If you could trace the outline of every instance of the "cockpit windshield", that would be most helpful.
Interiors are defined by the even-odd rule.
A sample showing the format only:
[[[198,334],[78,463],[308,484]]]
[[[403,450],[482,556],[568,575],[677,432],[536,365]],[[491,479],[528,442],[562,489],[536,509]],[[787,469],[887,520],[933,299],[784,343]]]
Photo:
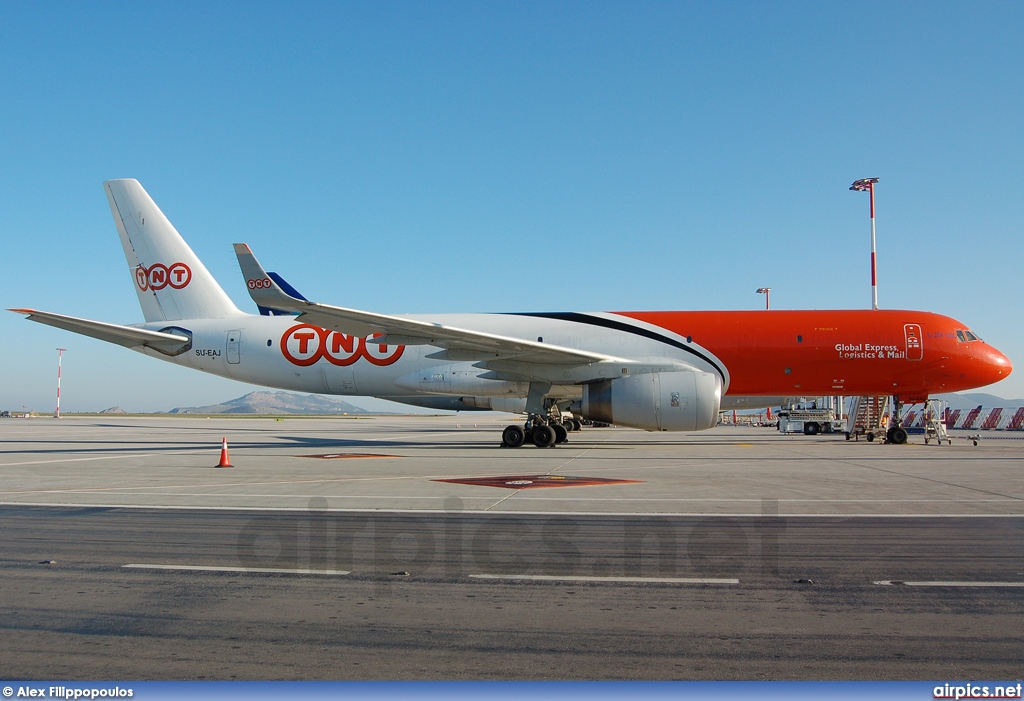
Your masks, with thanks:
[[[963,342],[980,341],[981,339],[975,334],[969,330],[964,330],[956,329],[956,335],[959,342]]]

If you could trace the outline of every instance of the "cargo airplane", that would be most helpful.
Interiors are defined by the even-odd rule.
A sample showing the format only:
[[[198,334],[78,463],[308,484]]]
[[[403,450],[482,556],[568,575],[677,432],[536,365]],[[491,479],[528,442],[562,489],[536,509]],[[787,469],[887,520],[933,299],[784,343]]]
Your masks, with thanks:
[[[526,415],[526,421],[503,429],[502,445],[516,448],[528,442],[544,448],[561,442],[586,419],[653,431],[699,431],[716,426],[720,409],[771,405],[788,396],[860,395],[891,396],[898,403],[922,401],[931,394],[971,389],[1003,380],[1012,370],[1010,361],[957,320],[930,312],[896,310],[573,312],[409,315],[386,315],[309,301],[276,274],[266,272],[244,242],[234,246],[246,287],[261,313],[254,316],[238,309],[136,179],[105,181],[104,186],[146,323],[119,325],[29,309],[13,309],[36,321],[124,346],[158,359],[244,382],[314,393],[376,397],[430,408],[504,410]],[[906,432],[897,422],[887,430],[890,443],[906,442]]]

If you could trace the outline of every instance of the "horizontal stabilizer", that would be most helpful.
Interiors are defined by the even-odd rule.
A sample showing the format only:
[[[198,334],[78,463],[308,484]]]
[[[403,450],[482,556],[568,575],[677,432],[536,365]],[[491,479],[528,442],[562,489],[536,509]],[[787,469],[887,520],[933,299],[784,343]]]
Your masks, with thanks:
[[[13,312],[27,315],[27,319],[102,340],[129,348],[136,348],[142,346],[150,347],[168,353],[173,353],[183,348],[191,342],[189,336],[148,330],[139,328],[83,319],[69,316],[29,309],[8,309]]]

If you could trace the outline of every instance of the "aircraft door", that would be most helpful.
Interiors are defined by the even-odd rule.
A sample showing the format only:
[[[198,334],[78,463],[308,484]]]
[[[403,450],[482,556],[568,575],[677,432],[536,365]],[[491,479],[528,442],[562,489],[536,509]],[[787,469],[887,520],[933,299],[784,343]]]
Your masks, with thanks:
[[[923,359],[923,348],[922,344],[923,340],[921,328],[919,324],[905,324],[906,360],[919,361]]]
[[[238,364],[240,361],[240,346],[241,330],[233,330],[228,332],[226,346],[226,356],[228,364]]]

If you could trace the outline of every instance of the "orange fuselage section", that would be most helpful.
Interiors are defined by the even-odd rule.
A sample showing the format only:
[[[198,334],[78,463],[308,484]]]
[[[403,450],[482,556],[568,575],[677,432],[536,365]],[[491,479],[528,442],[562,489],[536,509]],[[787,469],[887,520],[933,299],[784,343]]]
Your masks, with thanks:
[[[921,399],[936,393],[967,390],[997,382],[1010,374],[1013,366],[1000,351],[969,334],[968,327],[952,318],[928,312],[889,310],[792,311],[626,312],[625,316],[656,325],[685,337],[711,352],[726,366],[730,378],[726,394],[739,396],[776,395],[894,395],[906,400]]]

